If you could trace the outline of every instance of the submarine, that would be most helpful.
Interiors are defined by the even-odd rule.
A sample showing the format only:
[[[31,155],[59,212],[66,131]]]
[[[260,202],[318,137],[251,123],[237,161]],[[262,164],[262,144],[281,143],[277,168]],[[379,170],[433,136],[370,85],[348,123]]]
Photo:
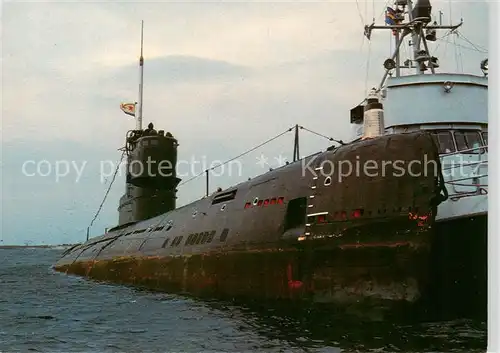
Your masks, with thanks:
[[[126,193],[120,199],[118,224],[101,235],[66,250],[54,266],[55,270],[98,280],[169,292],[216,298],[238,298],[254,300],[289,300],[302,302],[352,304],[369,301],[387,307],[387,303],[413,303],[423,298],[429,278],[428,262],[431,242],[430,236],[438,205],[444,198],[438,150],[432,135],[425,132],[382,135],[383,106],[372,96],[365,108],[366,131],[372,133],[363,140],[327,149],[223,190],[219,190],[185,206],[176,207],[177,187],[180,181],[176,174],[178,140],[169,132],[155,129],[151,122],[146,129],[137,129],[127,132],[123,152],[127,159]],[[336,166],[351,165],[384,164],[385,169],[366,174],[346,173]],[[413,169],[405,173],[404,166]]]
[[[126,132],[123,153],[127,163],[125,194],[119,199],[118,224],[100,235],[66,249],[53,267],[57,271],[101,281],[206,298],[237,298],[261,301],[283,301],[287,303],[314,303],[381,308],[389,312],[395,308],[409,308],[430,313],[453,302],[450,312],[462,312],[464,302],[477,299],[477,292],[457,290],[456,282],[463,288],[476,287],[478,275],[485,277],[482,268],[462,279],[460,271],[443,273],[453,268],[447,263],[466,262],[454,255],[463,254],[471,240],[461,245],[454,240],[461,228],[447,229],[445,238],[439,209],[450,201],[448,182],[444,176],[442,142],[430,128],[408,129],[408,123],[387,127],[386,104],[394,111],[391,101],[384,102],[387,94],[383,89],[373,89],[362,104],[351,110],[351,119],[359,134],[350,142],[336,145],[225,189],[220,189],[184,206],[176,207],[177,189],[181,181],[176,174],[178,141],[171,132],[156,129],[151,122],[146,129],[142,129],[142,93],[143,61],[141,33],[140,80],[138,110],[133,103],[123,110],[136,118],[136,129]],[[399,14],[415,17],[405,25],[402,21],[386,27],[396,32],[403,31],[421,38],[428,23],[429,1],[418,2],[414,8],[409,0],[396,2]],[[394,59],[384,62],[387,75],[396,68]],[[484,299],[481,295],[479,313],[485,315]],[[401,113],[418,117],[418,108]],[[424,65],[420,65],[421,73],[413,76],[423,77]],[[433,58],[426,57],[433,71]]]
[[[128,284],[152,289],[218,297],[237,297],[253,299],[291,299],[336,302],[370,300],[414,302],[420,298],[427,282],[430,241],[429,232],[439,204],[443,197],[439,174],[439,158],[437,148],[430,134],[421,132],[377,137],[335,148],[304,158],[176,209],[176,187],[179,182],[174,170],[161,172],[161,165],[175,165],[178,141],[171,134],[149,129],[131,131],[127,137],[127,186],[119,206],[119,224],[102,235],[68,249],[54,266],[56,270],[100,280]],[[373,177],[362,175],[348,175],[339,183],[337,173],[326,173],[326,167],[344,161],[364,163],[368,161],[401,161],[415,164],[413,172],[397,176]],[[151,173],[137,166],[146,165],[148,161],[154,161]],[[434,171],[423,173],[424,163],[436,166]]]

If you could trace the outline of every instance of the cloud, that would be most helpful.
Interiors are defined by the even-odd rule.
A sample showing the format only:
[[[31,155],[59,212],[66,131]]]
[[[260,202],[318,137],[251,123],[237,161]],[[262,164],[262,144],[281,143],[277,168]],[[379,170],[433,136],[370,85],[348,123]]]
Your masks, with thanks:
[[[148,61],[148,71],[150,71],[149,79],[148,83],[164,85],[169,83],[194,82],[201,84],[208,81],[229,79],[233,77],[244,79],[245,75],[249,73],[250,69],[240,66],[231,64],[225,61],[209,60],[203,58],[186,56],[166,56],[168,57],[155,58]],[[122,71],[122,75],[130,75],[131,67],[125,67]],[[156,74],[164,72],[160,77]]]

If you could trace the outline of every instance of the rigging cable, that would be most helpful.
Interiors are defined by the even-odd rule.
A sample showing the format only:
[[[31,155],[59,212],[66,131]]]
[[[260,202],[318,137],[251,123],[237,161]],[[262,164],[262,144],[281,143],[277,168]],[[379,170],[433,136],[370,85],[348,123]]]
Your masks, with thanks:
[[[387,0],[383,8],[381,13],[380,13],[376,19],[378,20],[384,13],[386,10],[390,1],[391,0]]]
[[[445,38],[454,32],[452,31],[454,30],[450,30],[445,33],[445,34],[440,37],[436,38],[437,41],[441,41],[445,43],[447,43],[448,42],[443,39]],[[441,42],[437,44],[434,50],[436,52],[437,52],[441,44]],[[445,55],[446,53],[446,46],[445,48]]]
[[[322,134],[306,128],[302,126],[299,125],[299,128],[314,134],[318,136],[322,137],[329,140],[329,141],[333,141],[338,143],[342,145],[346,145],[345,144],[342,140],[337,140]]]
[[[461,38],[465,40],[468,43],[477,51],[483,53],[488,53],[488,50],[485,48],[481,46],[475,44],[466,37],[465,36],[462,32],[458,31],[457,31],[459,35],[459,38]]]
[[[480,53],[487,54],[488,52],[489,51],[484,51],[476,49],[477,48],[472,48],[472,47],[459,44],[442,39],[437,39],[446,43],[451,44],[457,47],[467,50],[475,51]]]
[[[356,0],[356,4],[358,12],[359,17],[363,26],[364,26],[365,23],[364,22],[363,16],[362,16],[358,0]]]
[[[92,226],[94,222],[97,218],[102,208],[111,188],[115,179],[119,169],[122,161],[125,154],[125,151],[123,151],[119,162],[118,163],[116,168],[109,186],[99,207],[94,217],[90,223],[87,229],[87,241],[89,236],[89,231]]]
[[[369,72],[370,68],[371,52],[371,40],[369,40],[368,45],[368,54],[366,66],[365,85],[365,96],[368,95],[368,88]],[[365,4],[365,8],[366,16],[367,18],[367,1]],[[372,14],[373,18],[374,16],[374,11]],[[373,1],[373,7],[375,6]],[[374,18],[373,21],[374,23]]]
[[[454,52],[455,58],[456,69],[457,73],[459,70],[458,53],[457,48],[456,37],[458,34],[455,33],[455,36],[453,36],[453,43],[452,43],[454,46]]]
[[[463,72],[463,66],[461,54],[461,48],[462,46],[456,42],[456,41],[459,36],[458,30],[457,32],[456,30],[455,35],[453,38],[453,44],[455,47],[455,54],[456,68],[457,72],[460,72],[460,66],[462,66],[462,68],[461,72]]]
[[[459,55],[461,69],[461,73],[464,73],[463,62],[463,52],[461,48],[463,46],[460,46],[458,51]],[[458,38],[458,34],[457,32],[457,36]]]
[[[368,83],[370,66],[371,52],[371,41],[369,41],[368,46],[368,54],[366,66],[365,85],[365,95],[368,95]]]
[[[356,0],[356,3],[358,14],[362,25],[364,28],[365,24],[364,19],[361,13],[361,10],[359,4],[359,2],[360,1]],[[363,48],[365,39],[365,35],[363,33],[360,47],[359,52],[361,52]],[[366,3],[365,5],[365,11],[366,9]],[[366,18],[366,15],[365,16]]]
[[[452,16],[453,18],[452,9],[452,2],[453,1],[449,0],[449,6],[450,22],[450,27],[452,24]]]
[[[222,163],[212,167],[202,172],[183,182],[178,185],[179,187],[205,174],[206,172],[214,169],[224,165],[251,152],[266,144],[271,142],[276,139],[293,130],[296,127],[291,127],[285,131],[262,143],[244,152],[239,155],[228,160]]]
[[[375,21],[375,0],[372,0],[372,19],[374,23]]]

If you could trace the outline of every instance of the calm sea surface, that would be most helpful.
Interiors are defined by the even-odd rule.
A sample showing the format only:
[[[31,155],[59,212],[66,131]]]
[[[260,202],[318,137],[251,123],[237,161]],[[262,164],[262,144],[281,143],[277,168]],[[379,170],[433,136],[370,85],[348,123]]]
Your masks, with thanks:
[[[50,267],[63,250],[41,249],[0,249],[0,352],[253,352],[257,351],[276,352],[394,352],[398,351],[431,352],[485,352],[487,327],[485,322],[457,321],[407,325],[385,322],[366,322],[321,312],[289,312],[217,302],[201,301],[179,296],[142,291],[122,286],[106,285],[54,272]]]

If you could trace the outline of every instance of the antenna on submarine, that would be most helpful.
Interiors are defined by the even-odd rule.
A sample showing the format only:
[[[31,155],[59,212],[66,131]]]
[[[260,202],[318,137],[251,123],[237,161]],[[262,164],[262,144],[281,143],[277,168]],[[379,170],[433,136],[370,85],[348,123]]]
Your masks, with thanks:
[[[136,130],[142,130],[142,118],[143,96],[143,77],[144,69],[143,46],[143,25],[144,21],[142,19],[141,24],[141,36],[140,51],[139,66],[140,70],[139,87],[139,91],[138,106],[136,118]]]

